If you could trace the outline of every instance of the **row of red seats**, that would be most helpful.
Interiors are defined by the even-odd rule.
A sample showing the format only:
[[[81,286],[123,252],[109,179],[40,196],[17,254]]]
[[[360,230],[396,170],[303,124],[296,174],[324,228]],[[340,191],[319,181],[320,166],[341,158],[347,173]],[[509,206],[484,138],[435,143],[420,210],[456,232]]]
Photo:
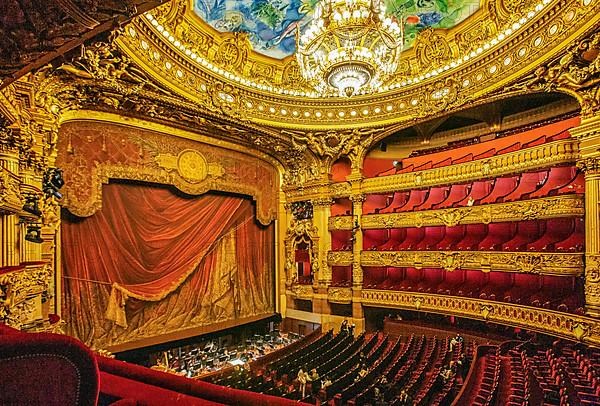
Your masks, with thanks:
[[[391,168],[377,174],[377,176],[386,176],[401,173],[413,172],[474,161],[504,154],[541,145],[547,143],[571,137],[568,131],[562,131],[558,133],[549,136],[543,135],[533,140],[523,143],[517,141],[507,146],[497,149],[493,147],[494,141],[489,141],[490,148],[482,152],[468,152],[469,148],[464,149],[464,154],[457,158],[446,157],[440,160],[418,161],[420,163],[413,163],[414,159],[409,158],[399,161]],[[481,150],[481,144],[479,144],[476,149]],[[430,153],[435,153],[439,151],[434,150]]]
[[[548,169],[541,170],[487,180],[476,181],[468,184],[458,184],[397,192],[393,194],[384,194],[368,195],[363,205],[363,214],[380,214],[438,209],[507,202],[572,193],[583,193],[585,181],[582,173],[573,166],[558,166]],[[340,215],[346,214],[333,208],[331,212]]]
[[[484,272],[477,270],[456,270],[451,272],[436,268],[417,269],[413,268],[383,267],[363,267],[363,289],[381,289],[418,292],[477,298],[553,309],[565,312],[582,313],[583,291],[581,280],[575,277],[538,275],[502,272]]]
[[[552,251],[565,252],[582,252],[585,239],[585,226],[583,218],[556,218],[547,220],[529,220],[517,222],[502,222],[498,223],[459,225],[451,227],[439,226],[414,227],[408,228],[363,230],[363,249],[379,251],[418,251],[425,250],[446,251],[451,250],[468,251],[472,250],[489,251],[501,250],[506,251],[519,251],[542,252]],[[331,244],[333,249],[347,247],[344,243],[334,239]]]
[[[600,404],[600,382],[594,372],[588,371],[588,375],[584,375],[582,370],[572,356],[573,350],[568,346],[560,350],[548,349],[544,351],[540,350],[532,357],[532,362],[535,366],[536,375],[544,391],[556,390],[558,386],[558,397],[565,400],[568,404],[573,404],[589,406]],[[598,362],[598,358],[594,361]],[[553,389],[553,384],[556,385]]]
[[[500,378],[500,363],[499,346],[479,346],[477,350],[477,355],[470,375],[468,379],[469,381],[465,391],[461,392],[454,404],[458,406],[486,406],[491,404],[495,399]]]

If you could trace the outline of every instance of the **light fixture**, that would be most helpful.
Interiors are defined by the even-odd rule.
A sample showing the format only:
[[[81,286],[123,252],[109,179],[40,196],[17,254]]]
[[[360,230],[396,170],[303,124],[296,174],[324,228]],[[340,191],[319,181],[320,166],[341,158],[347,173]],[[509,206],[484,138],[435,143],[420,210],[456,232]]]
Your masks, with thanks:
[[[43,190],[47,195],[55,197],[57,199],[62,199],[63,195],[58,190],[64,186],[64,181],[61,169],[55,168],[50,168],[45,172],[43,180]]]
[[[31,195],[26,198],[26,201],[23,207],[23,210],[28,213],[32,214],[38,217],[42,215],[42,214],[39,208],[39,199],[37,196]]]
[[[382,0],[323,0],[315,6],[313,19],[301,35],[298,28],[296,35],[297,48],[296,55],[302,76],[322,95],[336,94],[350,96],[360,93],[368,93],[381,87],[397,70],[404,41],[404,19],[397,20],[394,16],[386,16],[386,9]],[[411,22],[418,21],[418,17],[411,17]]]
[[[43,239],[41,237],[41,227],[38,225],[28,225],[27,228],[26,234],[24,238],[27,241],[40,244],[41,243],[43,243]]]

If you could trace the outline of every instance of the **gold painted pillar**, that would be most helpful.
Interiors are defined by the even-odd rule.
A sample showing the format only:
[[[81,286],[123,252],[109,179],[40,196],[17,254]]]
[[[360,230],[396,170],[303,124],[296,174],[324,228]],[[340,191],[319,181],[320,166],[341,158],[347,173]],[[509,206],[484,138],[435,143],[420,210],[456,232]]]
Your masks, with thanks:
[[[318,271],[314,276],[313,285],[315,293],[313,300],[313,312],[323,314],[331,314],[330,306],[327,298],[328,288],[332,280],[332,271],[327,260],[328,253],[331,249],[331,236],[328,229],[328,222],[331,212],[332,199],[328,197],[313,199],[311,202],[313,206],[313,225],[317,228],[319,236],[318,245],[318,254],[313,256],[312,262],[316,262],[311,266]]]
[[[1,256],[0,267],[16,266],[20,264],[19,241],[19,218],[17,214],[7,214],[0,216],[1,237],[0,240],[0,250]],[[17,152],[10,151],[0,152],[0,165],[14,175],[19,176],[19,157]],[[8,189],[8,193],[11,193],[8,185],[2,185]],[[12,179],[5,178],[8,182],[12,182]]]
[[[362,222],[362,206],[366,196],[361,192],[363,178],[361,168],[353,164],[352,172],[346,179],[351,183],[352,189],[350,199],[352,201],[353,227],[352,231],[353,245],[352,276],[352,307],[353,319],[358,332],[364,331],[364,314],[361,297],[362,297],[363,273],[361,265],[361,252],[363,247]]]
[[[586,315],[600,318],[600,116],[590,116],[582,119],[581,125],[571,130],[571,134],[579,140],[580,158],[577,164],[584,172],[585,176],[585,283],[584,287]]]

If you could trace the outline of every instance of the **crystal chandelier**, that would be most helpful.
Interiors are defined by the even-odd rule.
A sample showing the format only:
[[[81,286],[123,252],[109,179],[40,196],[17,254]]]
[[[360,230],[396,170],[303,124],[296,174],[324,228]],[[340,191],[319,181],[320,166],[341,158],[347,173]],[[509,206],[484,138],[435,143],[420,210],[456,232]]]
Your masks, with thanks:
[[[302,75],[321,95],[337,94],[349,96],[359,93],[367,93],[380,86],[395,73],[403,46],[403,24],[399,24],[393,17],[387,17],[385,7],[382,0],[323,0],[315,7],[313,19],[302,35],[298,30],[296,34],[297,50],[296,55]]]

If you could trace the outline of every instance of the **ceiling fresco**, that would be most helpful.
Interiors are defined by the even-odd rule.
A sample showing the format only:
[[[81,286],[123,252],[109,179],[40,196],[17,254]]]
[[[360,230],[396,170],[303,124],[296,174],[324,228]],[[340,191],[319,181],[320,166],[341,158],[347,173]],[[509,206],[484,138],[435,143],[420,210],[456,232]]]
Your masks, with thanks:
[[[295,53],[295,32],[298,26],[301,30],[310,23],[313,9],[319,0],[195,0],[195,12],[220,32],[247,32],[256,51],[275,58],[283,58]],[[385,0],[388,13],[398,18],[402,16],[418,16],[419,23],[406,25],[406,47],[412,46],[417,33],[426,27],[439,28],[450,28],[460,23],[480,8],[480,0]]]

